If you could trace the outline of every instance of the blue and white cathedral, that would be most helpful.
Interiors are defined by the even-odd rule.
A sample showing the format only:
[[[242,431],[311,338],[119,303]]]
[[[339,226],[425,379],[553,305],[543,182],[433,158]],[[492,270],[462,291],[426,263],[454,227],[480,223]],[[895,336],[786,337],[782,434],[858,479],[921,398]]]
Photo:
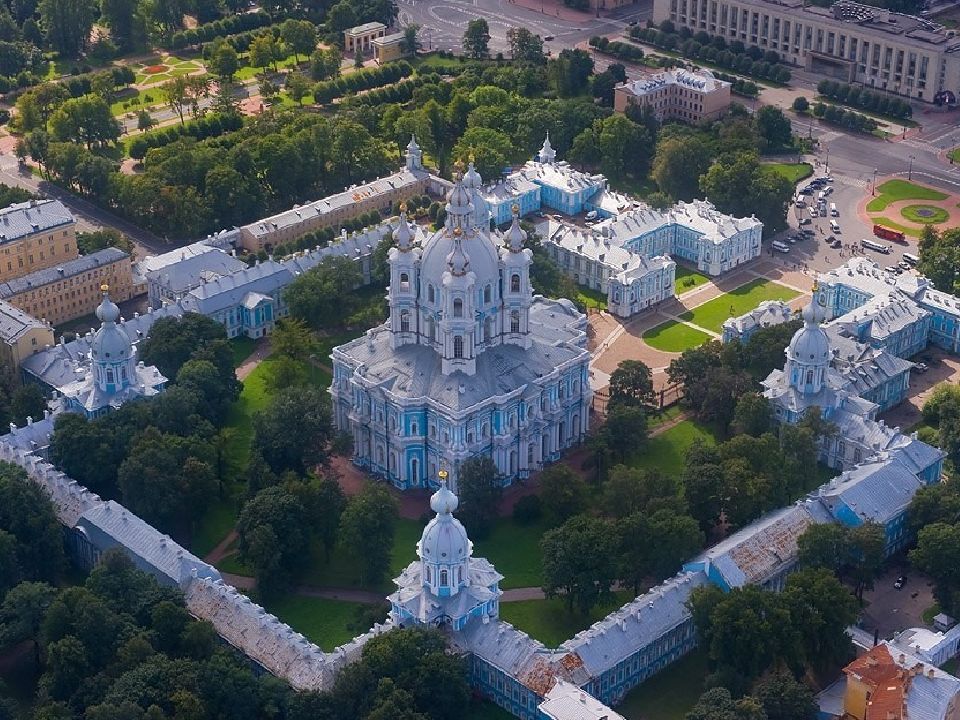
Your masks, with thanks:
[[[480,195],[483,181],[471,163],[466,173],[457,176],[448,197],[445,227],[428,235],[401,213],[390,252],[389,319],[363,336],[332,351],[334,375],[331,388],[335,425],[354,439],[354,463],[402,488],[434,486],[440,468],[449,469],[451,487],[456,489],[459,465],[475,455],[492,457],[506,485],[559,458],[562,451],[581,442],[588,428],[591,395],[585,318],[568,299],[552,300],[533,294],[530,278],[532,255],[515,211],[512,226],[503,234],[489,231],[489,214]]]

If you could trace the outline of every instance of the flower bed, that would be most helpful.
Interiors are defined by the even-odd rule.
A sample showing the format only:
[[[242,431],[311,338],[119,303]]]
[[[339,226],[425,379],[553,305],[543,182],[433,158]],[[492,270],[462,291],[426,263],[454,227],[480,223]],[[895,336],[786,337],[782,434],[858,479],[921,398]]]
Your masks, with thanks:
[[[168,69],[167,65],[159,64],[157,65],[152,65],[144,68],[143,72],[146,74],[156,74],[166,72]]]

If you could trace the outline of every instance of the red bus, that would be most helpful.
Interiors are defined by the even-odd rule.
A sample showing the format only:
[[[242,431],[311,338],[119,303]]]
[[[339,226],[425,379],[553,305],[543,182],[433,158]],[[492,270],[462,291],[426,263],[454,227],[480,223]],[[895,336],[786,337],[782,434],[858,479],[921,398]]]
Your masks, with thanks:
[[[897,231],[879,224],[874,224],[873,229],[874,235],[878,237],[894,241],[901,244],[906,244],[905,236],[903,232]]]

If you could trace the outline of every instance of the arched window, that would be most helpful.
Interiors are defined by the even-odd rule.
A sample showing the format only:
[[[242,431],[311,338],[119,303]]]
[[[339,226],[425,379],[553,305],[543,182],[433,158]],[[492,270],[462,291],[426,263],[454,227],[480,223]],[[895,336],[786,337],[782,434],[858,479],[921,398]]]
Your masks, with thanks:
[[[806,383],[808,384],[812,384],[813,382],[813,374],[812,370],[808,370],[807,372],[806,379]]]
[[[427,337],[430,342],[433,342],[435,339],[435,325],[434,320],[432,316],[428,317],[426,322],[427,326]]]
[[[511,312],[511,333],[520,333],[520,316],[519,311],[515,310]]]
[[[440,569],[440,586],[448,586],[448,571],[445,569]]]
[[[492,293],[491,287],[489,284],[485,286],[483,298],[484,298],[484,303],[491,303]]]
[[[106,374],[107,382],[109,383],[113,383],[114,381],[114,372],[111,368],[106,370]]]
[[[406,310],[402,310],[400,316],[400,332],[410,332],[410,313]]]
[[[453,311],[454,317],[463,317],[463,301],[460,299],[455,299],[453,303]]]
[[[454,337],[454,358],[459,359],[463,359],[463,337],[458,335]]]
[[[425,565],[425,578],[427,583],[431,583],[431,570],[429,565]]]
[[[513,274],[511,277],[511,293],[520,293],[520,274]]]
[[[463,582],[463,570],[462,566],[458,566],[458,584],[462,584]]]
[[[492,338],[493,334],[493,318],[489,317],[485,319],[484,326],[484,342],[490,342]]]
[[[428,291],[427,293],[428,297],[428,301],[432,303],[435,301],[435,292],[434,288],[431,283],[428,287]]]
[[[416,421],[412,421],[410,427],[411,431],[411,435],[415,436],[419,434],[418,431],[418,424]],[[413,460],[414,466],[415,467],[416,460]]]
[[[854,455],[853,459],[855,464],[859,464],[861,462],[862,458],[862,453],[860,449],[856,447],[854,451]]]
[[[481,425],[481,438],[487,438],[488,434],[488,425],[485,421]]]
[[[408,274],[404,272],[400,274],[400,290],[408,290],[410,286]]]

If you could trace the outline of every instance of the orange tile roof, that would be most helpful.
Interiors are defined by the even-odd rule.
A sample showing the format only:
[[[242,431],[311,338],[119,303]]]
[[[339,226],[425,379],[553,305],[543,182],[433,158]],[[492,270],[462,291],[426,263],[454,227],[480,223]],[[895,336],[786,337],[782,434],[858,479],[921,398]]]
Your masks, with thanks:
[[[868,700],[864,720],[904,720],[906,701],[910,683],[911,673],[896,662],[886,645],[878,645],[846,666],[843,671],[849,676],[853,676],[870,687],[870,699]]]

